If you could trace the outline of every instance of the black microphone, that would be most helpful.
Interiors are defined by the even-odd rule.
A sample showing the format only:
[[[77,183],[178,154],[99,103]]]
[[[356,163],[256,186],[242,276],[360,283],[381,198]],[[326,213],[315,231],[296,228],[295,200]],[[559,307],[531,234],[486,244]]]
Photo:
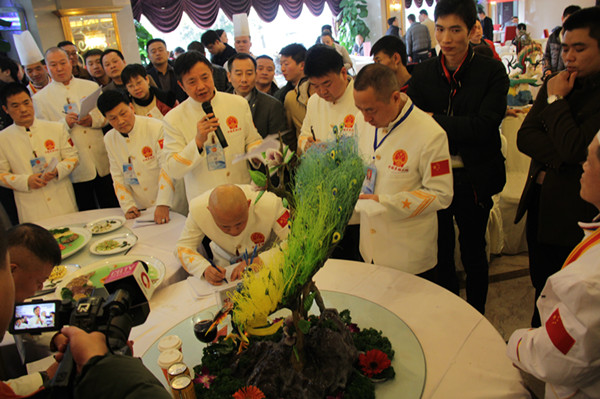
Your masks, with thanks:
[[[215,133],[217,137],[222,148],[226,148],[228,145],[227,141],[220,127],[221,126],[217,126]],[[207,115],[213,113],[213,109],[211,104],[209,100],[208,102],[206,102],[202,103],[202,107],[204,111]]]

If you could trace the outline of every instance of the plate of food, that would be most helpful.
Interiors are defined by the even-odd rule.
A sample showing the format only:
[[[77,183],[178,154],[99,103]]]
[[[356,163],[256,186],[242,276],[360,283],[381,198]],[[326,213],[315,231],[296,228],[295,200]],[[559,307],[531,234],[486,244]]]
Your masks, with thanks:
[[[47,279],[43,284],[43,290],[54,288],[66,277],[70,274],[75,272],[79,270],[80,266],[76,264],[62,264],[54,267],[51,272]]]
[[[110,255],[122,252],[127,250],[134,246],[138,239],[136,235],[130,232],[126,233],[118,234],[107,237],[96,241],[90,245],[90,253],[97,255]]]
[[[94,288],[98,288],[103,287],[103,281],[112,270],[131,264],[136,261],[143,261],[148,267],[148,274],[152,283],[152,293],[161,284],[164,278],[166,271],[164,263],[160,260],[151,256],[146,256],[126,255],[113,257],[90,264],[81,268],[74,273],[67,275],[58,285],[56,291],[62,299],[71,298],[78,300],[84,297],[91,295]]]
[[[92,234],[85,228],[78,227],[62,226],[64,227],[51,228],[49,231],[57,241],[61,250],[62,260],[72,255],[80,250],[90,241]]]
[[[125,223],[126,219],[121,216],[117,216],[113,217],[105,218],[100,219],[87,223],[84,227],[88,229],[93,235],[101,234],[105,234],[114,231],[118,229]]]

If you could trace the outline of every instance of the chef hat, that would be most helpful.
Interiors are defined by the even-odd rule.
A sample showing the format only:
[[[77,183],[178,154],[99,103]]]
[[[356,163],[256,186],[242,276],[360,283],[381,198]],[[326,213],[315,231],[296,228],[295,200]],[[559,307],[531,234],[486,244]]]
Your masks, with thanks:
[[[246,13],[242,13],[240,14],[234,14],[233,17],[234,33],[234,37],[243,36],[250,36],[249,26],[248,21],[248,17]]]
[[[44,59],[44,58],[38,46],[29,31],[25,31],[20,34],[13,34],[14,43],[20,59],[21,64],[25,66],[39,62]]]

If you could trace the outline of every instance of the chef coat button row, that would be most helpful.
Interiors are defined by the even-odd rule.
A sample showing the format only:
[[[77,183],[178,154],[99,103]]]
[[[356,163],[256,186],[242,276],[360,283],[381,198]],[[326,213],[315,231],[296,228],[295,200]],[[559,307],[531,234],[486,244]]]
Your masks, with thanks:
[[[91,149],[91,145],[87,147],[89,148],[90,149]]]
[[[137,176],[141,176],[141,172],[137,172]]]
[[[146,187],[145,186],[143,190],[146,191],[149,189]]]
[[[376,155],[376,159],[379,160],[381,159],[381,156],[380,155]]]
[[[52,199],[49,197],[48,196],[47,201],[50,201]]]
[[[229,177],[231,173],[230,172],[229,170],[226,174],[227,177]]]
[[[85,129],[83,132],[85,135],[87,133]]]
[[[374,229],[370,229],[371,234],[375,234],[376,232],[376,230]]]

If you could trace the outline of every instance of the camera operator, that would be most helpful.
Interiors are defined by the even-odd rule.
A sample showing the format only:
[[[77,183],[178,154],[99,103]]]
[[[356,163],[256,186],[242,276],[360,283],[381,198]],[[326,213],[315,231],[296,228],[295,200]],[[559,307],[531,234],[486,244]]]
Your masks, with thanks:
[[[103,334],[96,332],[89,334],[76,327],[64,327],[61,331],[69,344],[78,374],[75,379],[74,393],[76,398],[126,398],[131,399],[138,398],[171,398],[159,381],[144,367],[140,360],[130,357],[110,354],[105,343],[105,338]],[[0,340],[1,340],[12,318],[14,310],[15,288],[11,271],[11,263],[9,254],[7,234],[0,221]],[[9,384],[0,381],[0,398],[17,398],[22,397],[15,392]],[[62,360],[67,346],[65,342],[58,344],[59,353],[55,356],[58,361]],[[34,397],[44,397],[48,392],[42,390]]]

